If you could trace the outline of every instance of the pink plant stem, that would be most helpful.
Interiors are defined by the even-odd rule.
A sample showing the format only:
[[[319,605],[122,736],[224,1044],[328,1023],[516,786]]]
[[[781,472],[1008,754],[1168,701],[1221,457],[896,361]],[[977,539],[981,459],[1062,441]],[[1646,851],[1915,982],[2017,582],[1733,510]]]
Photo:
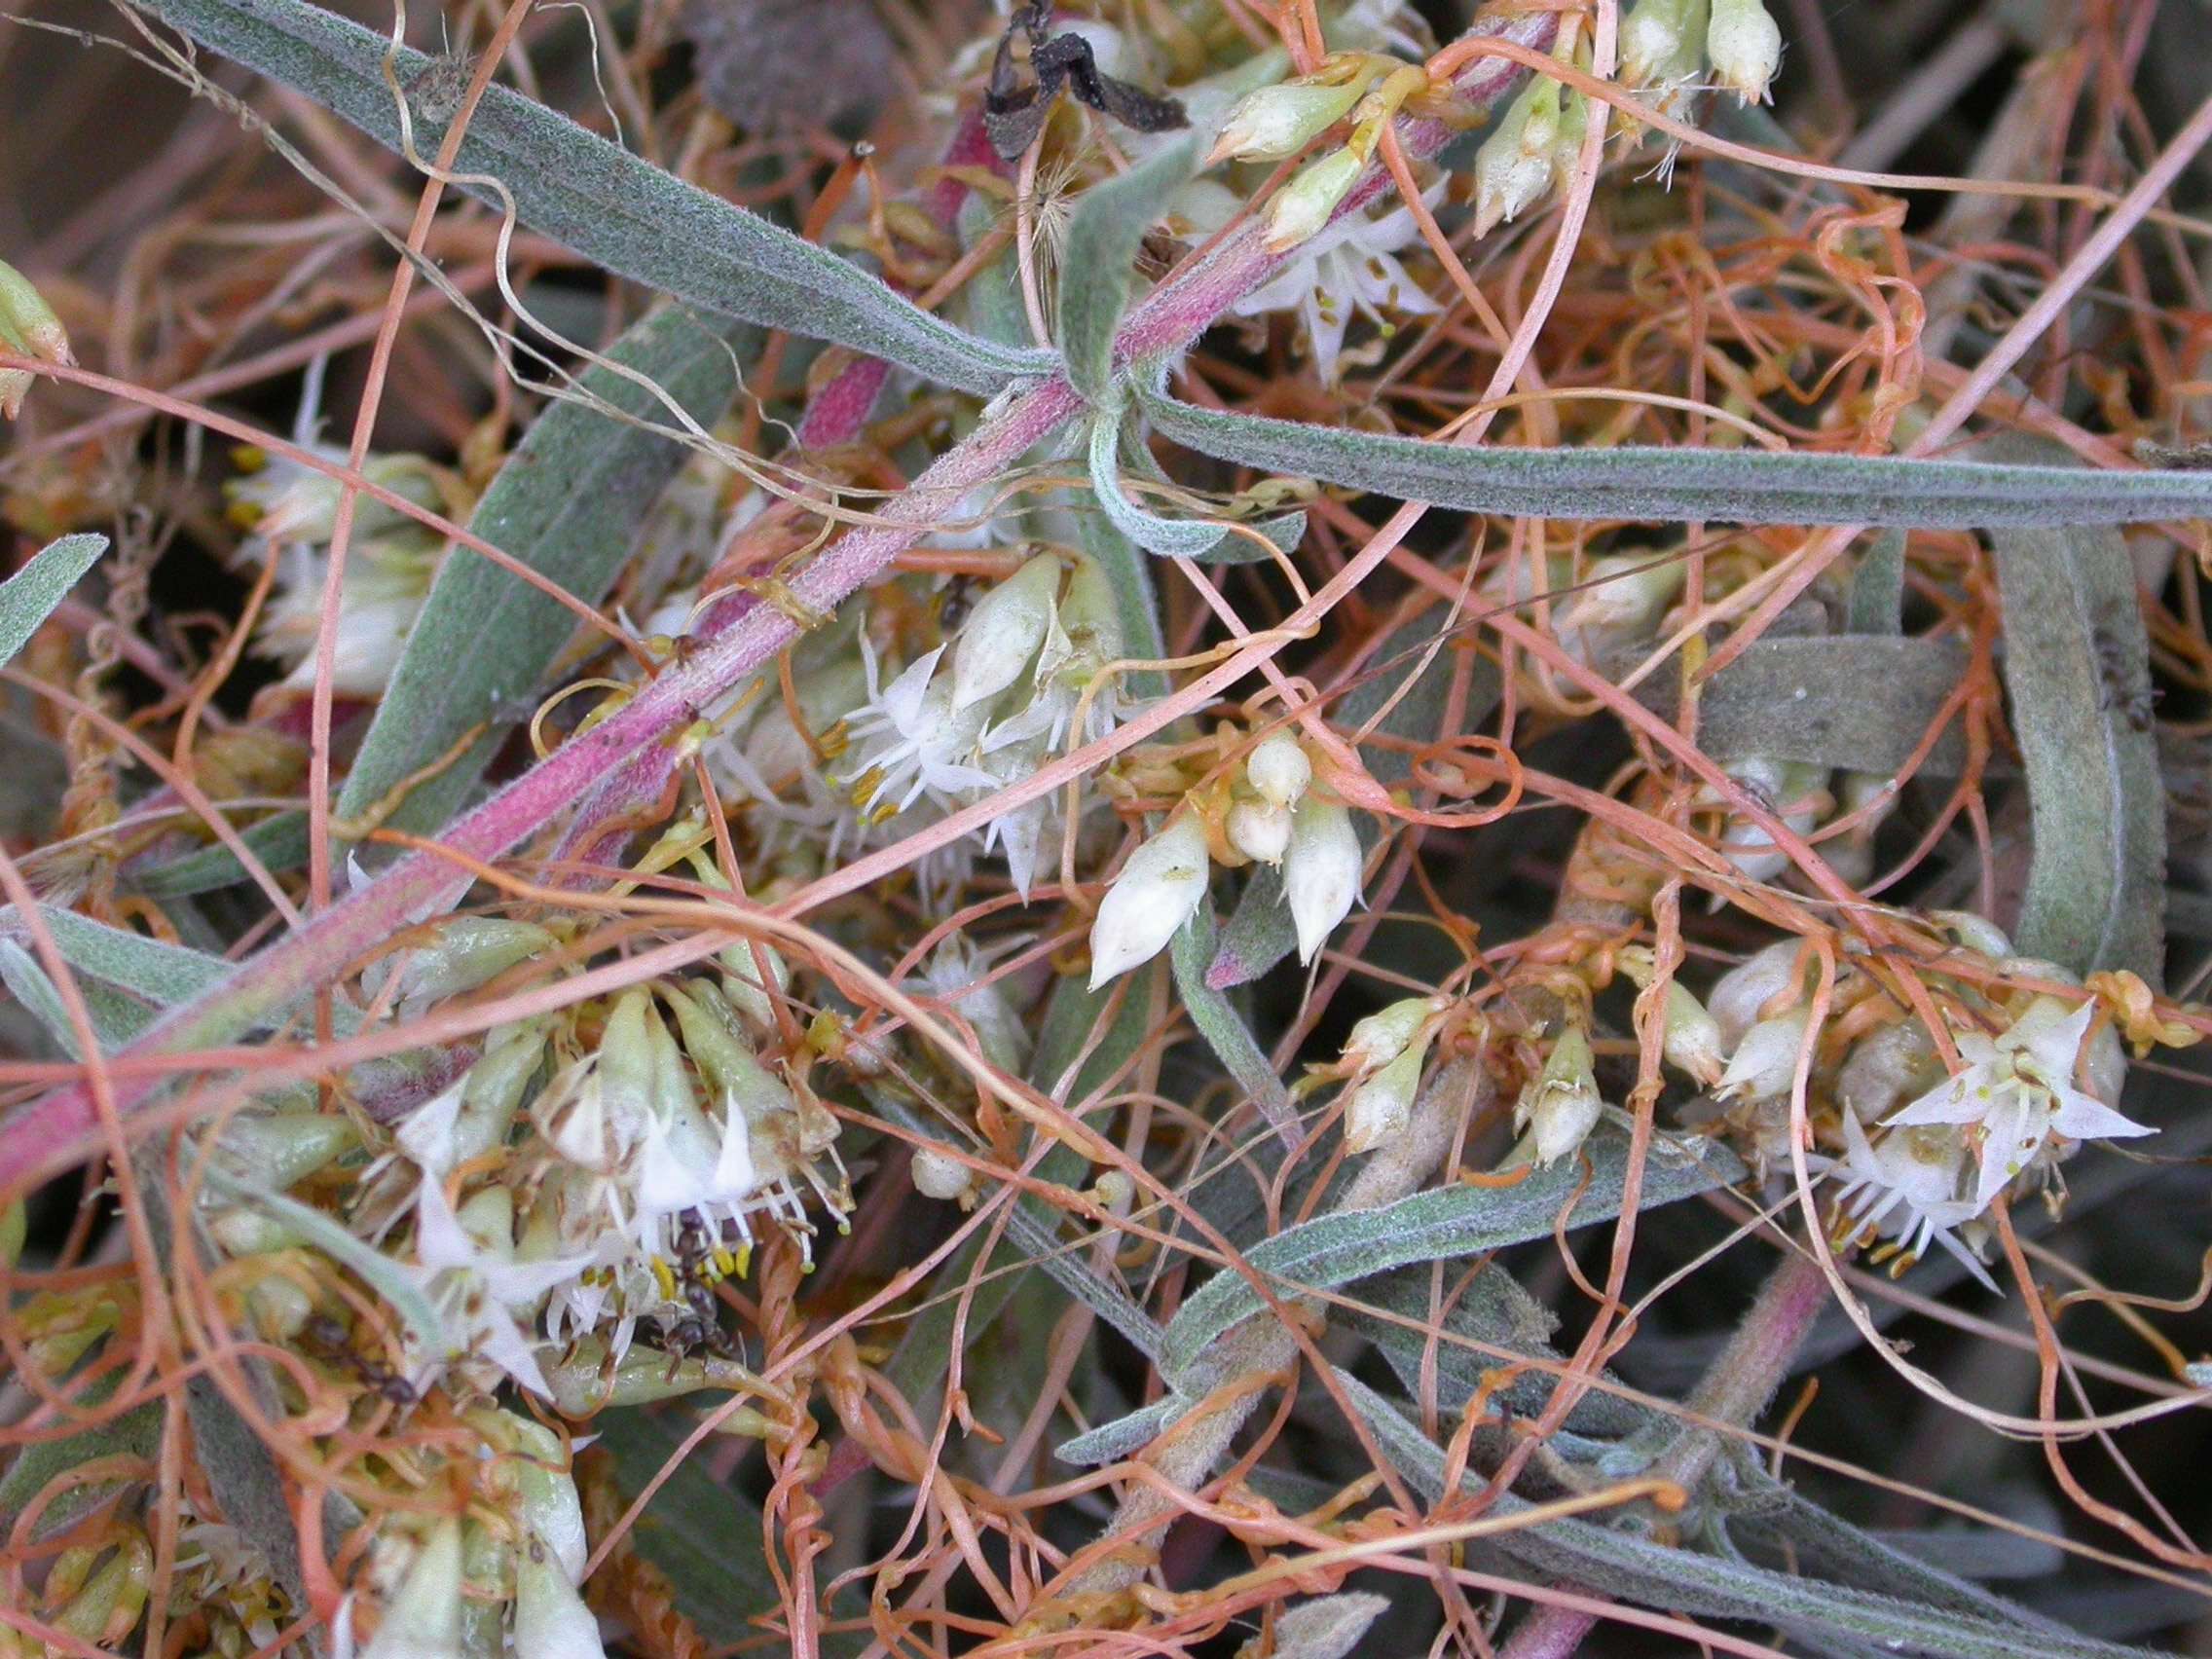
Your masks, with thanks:
[[[733,599],[686,660],[668,667],[608,719],[568,741],[537,766],[449,827],[436,847],[415,852],[255,958],[215,992],[167,1013],[125,1051],[175,1053],[186,1071],[193,1051],[234,1041],[305,992],[331,982],[407,927],[450,908],[475,879],[466,862],[492,862],[571,810],[610,776],[665,750],[719,697],[798,639],[801,629],[781,610],[749,593]],[[952,515],[966,493],[1010,471],[1027,452],[1084,412],[1084,402],[1060,375],[1014,396],[881,510],[878,522],[847,533],[785,584],[798,613],[828,612],[884,570],[929,527]],[[1268,249],[1260,223],[1249,220],[1162,284],[1130,313],[1117,339],[1117,358],[1127,362],[1187,348],[1232,305],[1271,277],[1289,256]],[[0,1126],[0,1194],[80,1159],[95,1126],[92,1095],[75,1083],[37,1100]],[[1467,31],[1541,51],[1557,32],[1557,14],[1500,10]],[[1528,72],[1511,59],[1479,55],[1463,65],[1453,84],[1462,96],[1483,104],[1511,90]],[[1453,134],[1442,122],[1407,119],[1398,131],[1409,156],[1431,157]],[[118,1075],[112,1079],[117,1110],[128,1113],[164,1086],[159,1076]],[[1386,187],[1387,172],[1374,164],[1340,205],[1338,216],[1360,211]]]

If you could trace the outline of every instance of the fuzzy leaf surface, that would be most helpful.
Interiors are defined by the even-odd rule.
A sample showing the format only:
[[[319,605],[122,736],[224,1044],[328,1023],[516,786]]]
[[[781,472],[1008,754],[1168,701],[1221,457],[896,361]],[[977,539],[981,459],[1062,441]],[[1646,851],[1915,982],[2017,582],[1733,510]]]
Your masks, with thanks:
[[[109,545],[107,536],[91,532],[63,535],[45,546],[0,586],[0,665],[12,660]]]
[[[1189,449],[1242,464],[1465,511],[1574,521],[1721,522],[1787,525],[1865,525],[1933,528],[2118,524],[2212,515],[2212,473],[2178,470],[2096,471],[2065,466],[1678,448],[1524,450],[1462,446],[1205,409],[1157,395],[1145,399],[1144,410],[1158,431]]]
[[[1178,141],[1124,174],[1083,192],[1071,217],[1059,268],[1057,333],[1068,381],[1088,403],[1105,406],[1112,398],[1114,339],[1127,305],[1135,260],[1144,237],[1165,211],[1170,198],[1191,176],[1197,158],[1196,135]]]
[[[1427,1190],[1378,1210],[1327,1214],[1287,1229],[1248,1250],[1246,1264],[1272,1280],[1278,1296],[1324,1291],[1411,1263],[1450,1260],[1551,1235],[1556,1227],[1583,1227],[1617,1216],[1625,1179],[1629,1141],[1623,1132],[1611,1130],[1594,1134],[1582,1149],[1591,1165],[1586,1173],[1579,1159],[1564,1159],[1549,1169],[1532,1169],[1515,1186],[1499,1188],[1457,1185]],[[1265,1307],[1258,1292],[1240,1272],[1224,1269],[1188,1299],[1166,1328],[1159,1365],[1170,1380],[1184,1376],[1216,1338]],[[1641,1178],[1641,1208],[1647,1210],[1741,1179],[1744,1171],[1731,1153],[1710,1147],[1694,1160],[1656,1142]]]
[[[1990,531],[2006,639],[2004,673],[2030,795],[2033,852],[2015,940],[2023,952],[2057,962],[2081,975],[2103,969],[2128,969],[2157,985],[2163,960],[2164,793],[2149,709],[2149,648],[2126,545],[2113,529],[2081,527],[2063,530],[2002,528]],[[1985,454],[2048,454],[2055,445],[2010,437],[1979,446]]]
[[[1012,350],[973,337],[920,309],[849,262],[674,176],[511,90],[488,87],[456,160],[456,171],[499,179],[522,224],[559,240],[608,272],[711,311],[845,346],[898,363],[941,384],[987,395],[1016,377],[1049,373],[1055,363],[1049,351]],[[226,56],[300,92],[391,149],[400,148],[396,101],[384,77],[387,38],[301,0],[131,0],[139,9]],[[401,88],[413,87],[432,60],[403,48],[391,64]],[[441,128],[415,115],[417,153],[433,154]],[[498,193],[469,186],[496,203]]]

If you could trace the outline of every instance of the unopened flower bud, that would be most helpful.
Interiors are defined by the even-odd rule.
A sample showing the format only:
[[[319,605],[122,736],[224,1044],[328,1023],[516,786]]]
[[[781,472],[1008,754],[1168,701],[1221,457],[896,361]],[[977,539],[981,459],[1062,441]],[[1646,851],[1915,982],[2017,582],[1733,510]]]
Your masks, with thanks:
[[[1800,961],[1802,941],[1790,937],[1764,948],[1722,976],[1706,998],[1707,1010],[1718,1025],[1723,1043],[1732,1050],[1763,1016],[1762,1010],[1785,992],[1801,995],[1805,972]]]
[[[1257,863],[1278,865],[1285,855],[1291,834],[1293,813],[1286,807],[1264,803],[1238,802],[1231,808],[1225,821],[1225,833],[1230,844],[1238,852]]]
[[[1664,1016],[1663,1057],[1709,1088],[1714,1086],[1725,1071],[1729,1042],[1704,1004],[1677,980],[1670,978]],[[1615,958],[1620,971],[1641,988],[1647,989],[1656,978],[1656,964],[1650,947],[1638,945],[1623,948]]]
[[[1759,0],[1714,0],[1705,42],[1706,57],[1721,87],[1735,91],[1746,104],[1765,101],[1780,59],[1782,43],[1779,27]]]
[[[952,708],[961,711],[988,699],[1014,682],[1035,656],[1052,619],[1061,571],[1055,555],[1037,555],[978,600],[959,635],[953,670]]]
[[[362,1659],[462,1659],[462,1541],[461,1521],[448,1517],[433,1522],[395,1592],[384,1609],[374,1637],[362,1651]]]
[[[1587,1033],[1579,1023],[1568,1023],[1559,1035],[1540,1076],[1525,1089],[1516,1108],[1515,1126],[1530,1131],[1532,1160],[1540,1166],[1547,1166],[1580,1147],[1600,1118],[1604,1104],[1595,1081],[1592,1052]]]
[[[1582,588],[1554,611],[1555,631],[1563,647],[1584,664],[1601,667],[1612,652],[1649,633],[1683,583],[1684,566],[1681,560],[1644,551],[1590,560]]]
[[[1621,77],[1626,84],[1639,89],[1672,82],[1696,70],[1708,18],[1708,0],[1641,0],[1621,20],[1619,53]]]
[[[64,366],[74,362],[65,332],[57,316],[33,285],[13,267],[0,260],[0,349]],[[29,370],[0,370],[0,418],[15,420],[36,376]]]
[[[1346,1105],[1344,1127],[1345,1148],[1348,1154],[1365,1153],[1403,1133],[1409,1124],[1423,1066],[1424,1047],[1408,1047],[1399,1056],[1356,1086]]]
[[[1751,1026],[1736,1049],[1714,1091],[1725,1097],[1752,1101],[1775,1098],[1788,1092],[1792,1085],[1809,1021],[1808,1010],[1793,1009]]]
[[[1205,896],[1209,866],[1204,830],[1194,813],[1184,812],[1131,853],[1104,896],[1090,933],[1091,989],[1154,957],[1194,914]]]
[[[1917,1098],[1941,1082],[1945,1072],[1932,1040],[1918,1018],[1909,1018],[1878,1029],[1859,1039],[1838,1071],[1834,1094],[1860,1124],[1882,1123],[1900,1102]]]
[[[1246,780],[1265,802],[1279,808],[1291,807],[1305,792],[1312,775],[1311,762],[1295,735],[1287,729],[1277,729],[1262,739],[1245,759]]]
[[[1748,757],[1729,764],[1728,775],[1769,804],[1786,828],[1801,835],[1817,824],[1825,796],[1818,802],[1806,800],[1825,782],[1825,767],[1766,757]],[[1789,866],[1789,856],[1775,845],[1765,829],[1745,817],[1732,814],[1720,836],[1719,849],[1727,861],[1752,881],[1768,881]]]
[[[925,1146],[916,1149],[910,1161],[909,1170],[912,1184],[921,1195],[932,1199],[951,1201],[963,1199],[974,1188],[974,1174],[969,1165],[946,1152],[934,1147]]]
[[[518,1553],[513,1626],[514,1652],[533,1655],[535,1659],[605,1659],[597,1621],[559,1561],[548,1551],[526,1544]]]
[[[1543,197],[1553,182],[1552,151],[1561,128],[1560,82],[1538,75],[1509,107],[1496,128],[1478,150],[1474,166],[1475,197],[1475,234],[1483,235],[1501,222],[1508,222]]]
[[[1418,997],[1399,1000],[1355,1023],[1344,1047],[1340,1062],[1357,1076],[1365,1076],[1390,1064],[1418,1043],[1424,1051],[1432,1030],[1429,1023],[1444,1004],[1440,997]]]
[[[403,1009],[414,1014],[446,998],[476,989],[515,964],[554,946],[554,935],[534,924],[506,917],[452,917],[435,926],[430,943],[411,955],[402,973],[399,985]]]
[[[1265,246],[1272,253],[1282,253],[1311,239],[1323,229],[1362,172],[1365,163],[1348,149],[1339,149],[1306,166],[1269,203],[1264,235]]]
[[[1340,803],[1309,793],[1294,807],[1290,839],[1283,861],[1283,884],[1298,937],[1301,962],[1309,962],[1351,907],[1359,894],[1362,861],[1360,844],[1347,809]]]
[[[1297,80],[1262,89],[1246,95],[1233,108],[1203,166],[1210,166],[1223,160],[1277,160],[1293,155],[1350,111],[1363,92],[1361,84],[1353,79],[1334,86]]]

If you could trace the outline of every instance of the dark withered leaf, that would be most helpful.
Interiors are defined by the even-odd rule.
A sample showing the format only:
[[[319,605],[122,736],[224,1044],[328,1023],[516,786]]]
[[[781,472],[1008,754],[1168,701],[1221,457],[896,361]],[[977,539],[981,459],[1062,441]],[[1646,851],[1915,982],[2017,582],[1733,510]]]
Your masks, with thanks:
[[[693,45],[701,93],[711,106],[749,131],[781,131],[867,115],[895,87],[895,47],[867,0],[686,0],[682,16],[682,30]]]

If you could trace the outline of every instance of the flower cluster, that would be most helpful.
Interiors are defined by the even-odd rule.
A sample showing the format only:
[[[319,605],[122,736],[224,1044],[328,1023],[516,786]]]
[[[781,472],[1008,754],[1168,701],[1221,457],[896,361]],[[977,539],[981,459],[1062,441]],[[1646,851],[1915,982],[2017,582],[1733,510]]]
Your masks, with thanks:
[[[1948,1036],[1961,1064],[1947,1069],[1933,1037],[1858,969],[1844,969],[1832,988],[1830,1028],[1849,1023],[1858,1032],[1840,1047],[1811,1022],[1810,960],[1795,939],[1772,944],[1721,977],[1704,1002],[1671,984],[1666,1012],[1666,1059],[1709,1086],[1711,1107],[1764,1164],[1787,1162],[1791,1093],[1801,1070],[1807,1081],[1806,1119],[1828,1153],[1814,1153],[1811,1166],[1834,1182],[1837,1241],[1867,1244],[1901,1267],[1939,1245],[1989,1283],[1974,1247],[1985,1213],[2002,1194],[2056,1188],[2058,1167],[2084,1139],[2133,1138],[2153,1131],[2114,1109],[2126,1071],[2120,1041],[2096,1001],[2023,990],[1993,1004],[1961,982],[1954,990]],[[1962,950],[1983,957],[2008,978],[2073,983],[2055,964],[2013,956],[2004,935],[1975,917],[1951,917]],[[1841,1021],[1833,1011],[1862,1006],[1885,1012],[1879,1022]],[[1650,958],[1640,952],[1627,954],[1622,967],[1648,984]]]
[[[738,783],[740,795],[774,804],[788,799],[786,781],[798,781],[807,828],[833,851],[856,845],[895,824],[902,834],[1028,778],[1055,754],[1109,733],[1125,712],[1115,676],[1102,672],[1124,653],[1115,596],[1096,563],[1084,556],[1055,550],[1037,554],[980,597],[955,633],[887,678],[876,645],[863,632],[844,636],[845,652],[816,659],[798,684],[801,721],[823,717],[816,743],[810,746],[779,699],[764,699],[760,717],[718,745],[714,761]],[[979,850],[1003,855],[1015,887],[1027,896],[1057,820],[1057,801],[1050,795],[997,814],[982,830]],[[816,762],[817,751],[832,762],[826,774]]]
[[[1309,961],[1359,899],[1363,851],[1348,809],[1324,787],[1315,787],[1311,760],[1294,734],[1278,729],[1251,748],[1229,790],[1202,800],[1195,793],[1159,830],[1132,850],[1107,890],[1090,930],[1091,984],[1098,986],[1158,955],[1205,900],[1212,863],[1262,863],[1280,866],[1284,902],[1295,930],[1301,961]]]
[[[254,449],[237,452],[243,474],[226,485],[232,518],[250,531],[233,557],[240,564],[273,559],[277,567],[273,594],[254,636],[256,651],[289,665],[284,686],[306,690],[315,682],[313,652],[319,630],[341,486],[329,473]],[[332,685],[339,694],[373,698],[384,691],[448,546],[412,518],[372,498],[359,495],[340,586]],[[458,506],[458,481],[423,458],[404,454],[370,457],[362,475],[419,505],[447,512]],[[345,453],[319,444],[314,453],[342,466]]]

